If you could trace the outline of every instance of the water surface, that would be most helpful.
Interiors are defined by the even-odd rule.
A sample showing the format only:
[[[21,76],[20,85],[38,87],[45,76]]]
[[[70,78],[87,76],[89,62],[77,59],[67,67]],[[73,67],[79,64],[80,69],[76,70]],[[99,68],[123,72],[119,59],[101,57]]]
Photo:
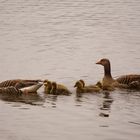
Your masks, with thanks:
[[[5,140],[55,140],[75,139],[86,140],[101,139],[110,140],[138,140],[140,136],[140,92],[116,91],[110,94],[111,102],[106,101],[103,94],[86,94],[81,97],[76,97],[73,86],[76,80],[83,79],[89,84],[94,83],[103,77],[103,67],[95,65],[95,62],[101,58],[109,58],[112,65],[112,74],[115,78],[119,75],[133,73],[140,73],[140,15],[140,2],[137,0],[63,0],[12,0],[0,0],[0,48],[1,52],[0,57],[0,70],[1,74],[0,81],[17,78],[32,79],[41,78],[59,82],[64,84],[74,93],[70,96],[61,96],[57,97],[44,95],[43,91],[43,87],[39,90],[38,95],[25,96],[20,98],[15,98],[4,96],[0,96],[0,139]],[[102,116],[104,113],[110,115],[107,117]]]

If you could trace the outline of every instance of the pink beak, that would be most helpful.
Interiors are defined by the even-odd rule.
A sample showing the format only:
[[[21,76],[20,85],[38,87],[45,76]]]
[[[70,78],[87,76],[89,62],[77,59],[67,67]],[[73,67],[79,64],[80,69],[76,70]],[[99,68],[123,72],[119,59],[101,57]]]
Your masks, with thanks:
[[[99,61],[97,62],[95,63],[97,64],[101,64],[101,62]]]

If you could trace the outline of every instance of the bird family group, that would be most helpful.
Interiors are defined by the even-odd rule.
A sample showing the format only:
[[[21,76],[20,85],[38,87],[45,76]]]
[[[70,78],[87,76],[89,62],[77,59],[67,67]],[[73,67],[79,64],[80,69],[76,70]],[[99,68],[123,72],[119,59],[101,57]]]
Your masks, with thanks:
[[[74,86],[76,89],[76,93],[80,94],[81,93],[99,93],[102,91],[112,91],[116,89],[117,88],[121,89],[140,90],[140,74],[133,74],[123,75],[119,77],[116,79],[113,78],[111,74],[111,65],[109,59],[104,58],[99,61],[96,64],[102,65],[104,68],[104,75],[102,80],[97,82],[96,84],[90,85],[86,85],[83,79],[77,80]],[[68,95],[72,94],[70,90],[65,86],[64,85],[53,82],[47,79],[45,80],[32,80],[18,79],[15,79],[11,80],[7,80],[0,83],[0,94],[20,95],[25,94],[32,93],[36,93],[38,89],[42,86],[44,86],[44,93],[48,94],[59,95]]]

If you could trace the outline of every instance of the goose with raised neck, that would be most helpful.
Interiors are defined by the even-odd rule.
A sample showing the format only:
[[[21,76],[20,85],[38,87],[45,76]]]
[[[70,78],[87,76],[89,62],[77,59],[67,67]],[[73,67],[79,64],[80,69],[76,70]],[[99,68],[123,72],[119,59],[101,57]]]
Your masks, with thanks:
[[[105,58],[102,59],[95,64],[98,64],[104,66],[104,76],[102,80],[102,83],[103,89],[109,89],[109,88],[113,90],[114,90],[114,87],[125,88],[129,88],[132,89],[130,88],[134,89],[132,88],[136,89],[134,88],[140,89],[140,75],[138,74],[133,74],[125,75],[121,76],[116,79],[113,79],[111,73],[111,65],[109,59]]]

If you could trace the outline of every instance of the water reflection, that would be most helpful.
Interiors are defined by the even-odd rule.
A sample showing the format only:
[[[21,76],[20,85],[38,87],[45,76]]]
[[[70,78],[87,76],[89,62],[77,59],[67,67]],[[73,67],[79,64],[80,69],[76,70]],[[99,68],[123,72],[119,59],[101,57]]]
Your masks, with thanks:
[[[110,94],[110,92],[106,91],[102,93],[104,94],[104,95],[103,99],[104,97],[103,104],[103,105],[101,109],[106,110],[110,110],[112,102],[113,102],[113,100]]]
[[[12,95],[4,94],[0,94],[0,99],[4,101],[11,102],[19,102],[32,105],[44,105],[42,104],[46,101],[37,93],[31,93],[29,94],[23,94],[20,96]]]
[[[51,104],[52,105],[50,106],[55,108],[56,106],[56,104],[58,97],[57,95],[47,94],[45,94],[45,98],[47,103]]]
[[[113,102],[113,100],[110,94],[110,92],[106,91],[104,91],[103,94],[104,95],[103,98],[102,107],[101,105],[100,110],[104,111],[100,113],[99,116],[104,117],[109,117],[109,113],[111,109],[111,106]]]
[[[82,106],[83,98],[81,97],[83,97],[82,93],[77,93],[76,92],[75,97],[76,106]]]

